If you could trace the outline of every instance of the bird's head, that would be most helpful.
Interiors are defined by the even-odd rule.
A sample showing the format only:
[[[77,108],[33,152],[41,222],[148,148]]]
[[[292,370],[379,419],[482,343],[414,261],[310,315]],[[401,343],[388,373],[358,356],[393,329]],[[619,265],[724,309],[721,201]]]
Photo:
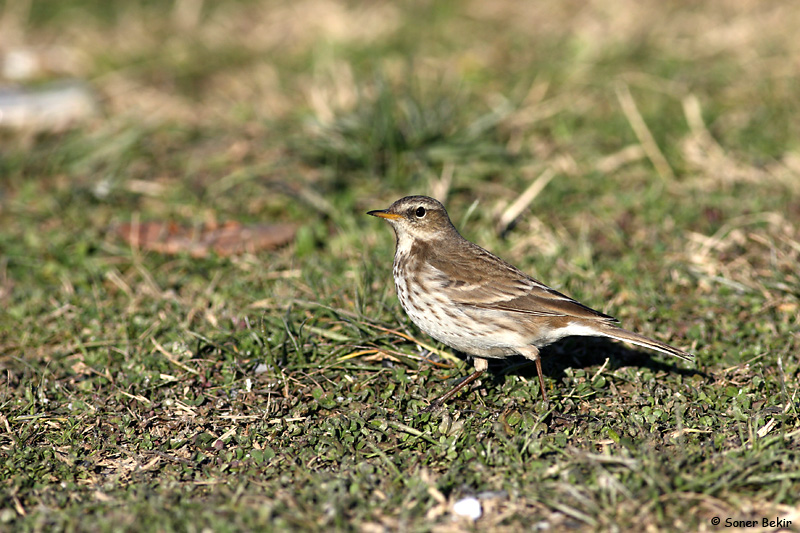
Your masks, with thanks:
[[[424,196],[408,196],[394,202],[388,209],[371,211],[366,214],[386,219],[392,226],[397,237],[399,247],[405,244],[409,244],[415,240],[421,240],[425,242],[435,241],[458,233],[453,226],[443,205],[438,201],[432,198]]]

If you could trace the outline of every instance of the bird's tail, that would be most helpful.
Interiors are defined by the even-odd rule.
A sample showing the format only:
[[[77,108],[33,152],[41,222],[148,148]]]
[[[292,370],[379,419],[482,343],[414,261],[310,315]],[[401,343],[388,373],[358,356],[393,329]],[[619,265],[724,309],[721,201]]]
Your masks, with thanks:
[[[687,361],[693,361],[695,357],[691,354],[660,341],[620,328],[615,328],[603,329],[604,335],[610,338],[657,351],[671,355]]]

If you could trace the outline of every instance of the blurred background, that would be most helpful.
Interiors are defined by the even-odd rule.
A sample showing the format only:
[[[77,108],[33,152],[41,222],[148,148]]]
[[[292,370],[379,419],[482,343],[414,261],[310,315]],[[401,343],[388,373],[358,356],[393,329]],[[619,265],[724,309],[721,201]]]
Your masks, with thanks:
[[[784,285],[783,271],[794,271],[796,232],[800,164],[797,83],[800,70],[800,42],[795,35],[800,9],[791,2],[559,2],[447,2],[225,1],[124,2],[24,0],[0,4],[0,159],[5,288],[2,295],[16,319],[31,315],[25,287],[71,284],[82,275],[106,276],[117,260],[127,263],[129,245],[170,255],[234,255],[249,265],[239,275],[263,292],[265,280],[248,276],[266,270],[279,281],[268,286],[284,297],[297,294],[298,287],[279,280],[298,276],[302,268],[347,271],[374,252],[388,265],[392,243],[387,230],[361,214],[409,194],[430,194],[444,201],[467,236],[509,259],[582,294],[618,290],[614,279],[598,288],[596,260],[616,262],[634,249],[641,270],[660,269],[679,261],[688,287],[725,287],[753,294],[764,290],[759,275],[777,274],[770,286]],[[268,263],[241,252],[277,248]]]

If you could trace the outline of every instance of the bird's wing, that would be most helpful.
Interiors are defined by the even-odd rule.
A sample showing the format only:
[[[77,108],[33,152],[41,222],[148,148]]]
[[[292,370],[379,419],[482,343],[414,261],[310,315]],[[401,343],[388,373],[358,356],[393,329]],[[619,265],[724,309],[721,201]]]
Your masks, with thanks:
[[[493,310],[498,310],[545,317],[565,317],[570,316],[607,322],[616,322],[615,318],[590,308],[534,279],[487,251],[476,246],[469,256],[470,260],[462,263],[463,268],[458,268],[458,262],[442,262],[442,257],[453,259],[447,254],[435,254],[422,264],[421,274],[447,294],[450,300],[460,305]]]

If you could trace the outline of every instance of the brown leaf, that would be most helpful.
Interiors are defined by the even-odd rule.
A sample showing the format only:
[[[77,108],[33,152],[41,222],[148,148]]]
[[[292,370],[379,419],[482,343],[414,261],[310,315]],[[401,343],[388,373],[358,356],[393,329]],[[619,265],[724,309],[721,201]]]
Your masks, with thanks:
[[[156,221],[137,224],[126,223],[119,226],[117,230],[118,235],[133,247],[170,255],[187,253],[193,257],[206,257],[212,250],[221,257],[248,252],[253,253],[260,250],[275,248],[293,241],[297,227],[293,224],[259,224],[244,226],[237,222],[229,222],[219,226],[208,226],[198,229],[178,225],[173,222],[160,222]]]

